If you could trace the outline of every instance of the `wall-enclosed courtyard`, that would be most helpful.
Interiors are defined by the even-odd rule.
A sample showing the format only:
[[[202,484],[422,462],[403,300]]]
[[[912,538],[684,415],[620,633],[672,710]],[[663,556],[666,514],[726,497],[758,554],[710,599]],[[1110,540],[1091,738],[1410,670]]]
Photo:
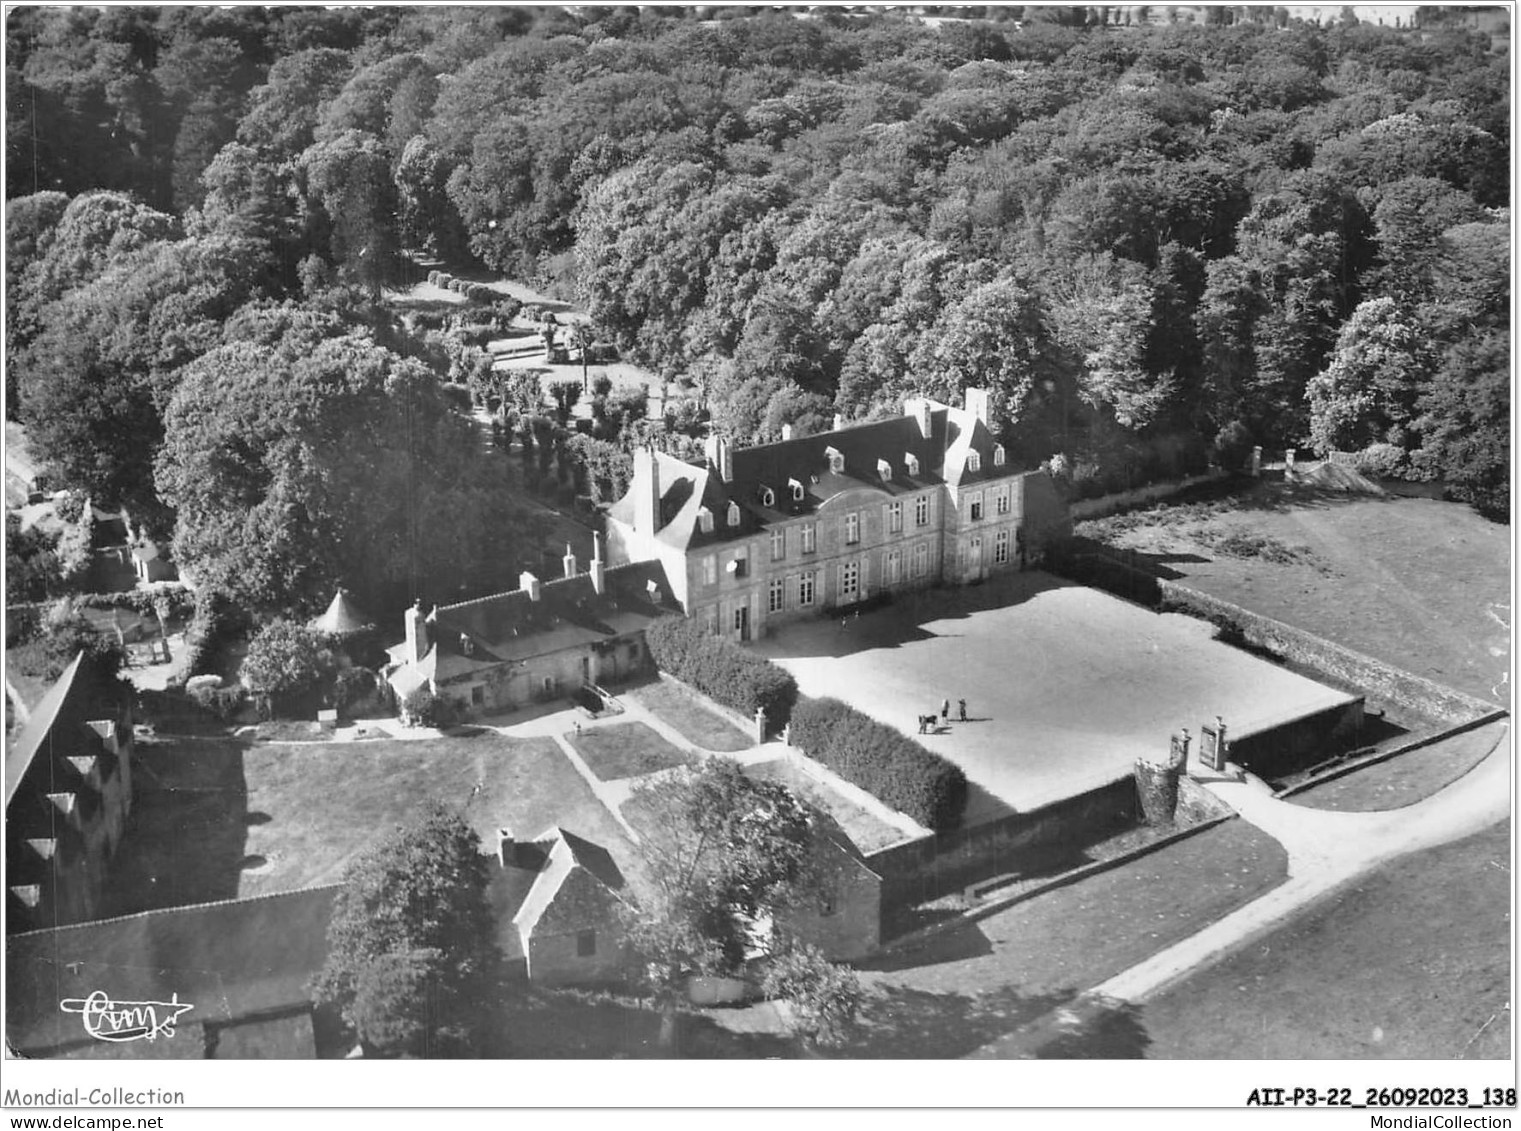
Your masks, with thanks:
[[[756,646],[794,674],[804,695],[841,697],[884,723],[895,726],[963,767],[973,787],[965,820],[972,825],[1069,797],[1128,774],[1138,756],[1165,757],[1171,734],[1186,726],[1196,737],[1202,724],[1221,714],[1231,728],[1241,730],[1350,702],[1354,698],[1214,640],[1212,625],[1181,615],[1160,615],[1103,593],[1032,572],[973,589],[925,591],[860,617],[801,622]],[[933,734],[918,736],[917,715],[936,712],[945,698],[951,701],[950,723]],[[957,700],[966,698],[969,722],[958,722]]]

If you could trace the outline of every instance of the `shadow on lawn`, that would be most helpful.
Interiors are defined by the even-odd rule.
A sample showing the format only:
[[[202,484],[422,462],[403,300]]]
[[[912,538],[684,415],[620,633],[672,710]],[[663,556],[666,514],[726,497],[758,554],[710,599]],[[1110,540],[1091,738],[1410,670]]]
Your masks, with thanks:
[[[232,739],[198,739],[140,744],[136,750],[133,768],[133,808],[113,865],[105,914],[111,916],[238,897],[242,870],[265,862],[246,853],[248,827],[269,821],[268,814],[248,811],[244,758],[247,743]]]
[[[1054,1009],[1029,1022],[1021,1029],[1009,1032],[978,1048],[972,1056],[976,1059],[1143,1059],[1152,1042],[1141,1020],[1141,1006],[1126,1002],[1098,1002],[1081,1000],[1058,1010]]]
[[[660,1044],[661,1016],[657,1010],[623,999],[591,1000],[577,994],[532,991],[507,1006],[499,1018],[500,1039],[487,1055],[496,1058],[569,1059],[771,1059],[798,1057],[799,1049],[793,1040],[773,1033],[734,1032],[701,1013],[679,1012],[675,1018],[673,1041],[668,1047]]]

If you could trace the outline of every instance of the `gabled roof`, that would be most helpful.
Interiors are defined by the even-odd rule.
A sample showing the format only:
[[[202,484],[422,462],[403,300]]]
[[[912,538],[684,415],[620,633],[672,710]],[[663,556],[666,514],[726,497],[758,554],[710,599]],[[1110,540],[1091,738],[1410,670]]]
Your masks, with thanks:
[[[575,869],[580,867],[611,893],[615,894],[623,889],[625,882],[621,871],[607,850],[556,825],[533,839],[532,848],[542,854],[535,878],[516,909],[507,907],[523,938],[527,939]],[[519,861],[523,860],[523,849],[530,846],[519,846]]]
[[[156,1041],[156,1052],[199,1058],[204,1055],[198,1026],[299,1012],[311,1003],[306,986],[327,956],[327,928],[340,884],[246,899],[152,911],[124,917],[12,935],[6,939],[7,1039],[18,1051],[49,1055],[93,1043],[81,1026],[79,1015],[60,1012],[59,1001],[102,990],[118,1001],[169,1001],[173,995],[195,1007],[180,1017],[181,1030],[196,1026],[196,1033],[181,1032],[175,1039]]]
[[[654,465],[659,475],[661,495],[660,510],[660,528],[656,535],[658,541],[683,549],[701,534],[698,519],[700,509],[706,505],[710,511],[721,504],[722,494],[715,490],[710,480],[716,479],[706,468],[693,465],[657,451],[653,453]],[[634,499],[644,488],[636,460],[635,480],[626,495],[609,509],[609,518],[630,526],[634,525],[635,515]],[[715,526],[721,527],[723,515],[716,517]]]
[[[541,583],[539,601],[523,589],[439,608],[429,619],[428,629],[433,646],[424,661],[430,678],[444,680],[504,662],[542,655],[635,632],[654,620],[677,611],[663,565],[655,560],[604,569],[604,592],[597,594],[589,573]]]
[[[48,740],[63,711],[64,706],[73,693],[84,654],[82,650],[68,666],[33,709],[21,734],[6,752],[4,763],[5,787],[5,804],[9,806],[33,761]]]

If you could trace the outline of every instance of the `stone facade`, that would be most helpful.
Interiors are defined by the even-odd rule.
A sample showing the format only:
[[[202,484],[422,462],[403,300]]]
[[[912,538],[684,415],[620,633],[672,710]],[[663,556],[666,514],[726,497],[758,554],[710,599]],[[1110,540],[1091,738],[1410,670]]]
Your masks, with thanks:
[[[904,416],[736,451],[721,436],[709,439],[706,465],[698,468],[645,448],[637,452],[631,490],[608,514],[609,551],[612,563],[659,560],[672,580],[674,596],[685,611],[713,630],[743,643],[783,622],[854,607],[883,593],[942,583],[966,584],[1035,563],[1047,542],[1070,528],[1065,509],[1047,475],[1015,466],[988,427],[985,394],[969,389],[963,410],[920,399],[906,404]]]

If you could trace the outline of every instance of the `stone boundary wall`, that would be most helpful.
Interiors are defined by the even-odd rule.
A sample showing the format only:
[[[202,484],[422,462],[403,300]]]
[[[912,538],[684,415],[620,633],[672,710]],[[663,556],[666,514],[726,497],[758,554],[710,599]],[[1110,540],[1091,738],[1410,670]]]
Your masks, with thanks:
[[[866,854],[865,863],[883,879],[882,903],[885,907],[920,902],[963,888],[994,865],[995,871],[1008,871],[998,862],[1023,849],[1061,843],[1077,846],[1103,838],[1139,820],[1139,805],[1134,776],[1130,774],[1094,789],[1027,812],[1015,813],[975,827],[954,829]]]
[[[1237,626],[1247,643],[1309,668],[1347,686],[1353,687],[1448,726],[1464,723],[1493,712],[1497,705],[1397,668],[1392,665],[1242,607],[1172,581],[1156,579],[1166,607],[1206,619],[1222,616]]]
[[[1154,502],[1174,495],[1199,484],[1213,482],[1229,477],[1230,473],[1222,469],[1216,469],[1200,475],[1158,483],[1130,490],[1072,502],[1069,509],[1074,522],[1107,516],[1129,508]]]

